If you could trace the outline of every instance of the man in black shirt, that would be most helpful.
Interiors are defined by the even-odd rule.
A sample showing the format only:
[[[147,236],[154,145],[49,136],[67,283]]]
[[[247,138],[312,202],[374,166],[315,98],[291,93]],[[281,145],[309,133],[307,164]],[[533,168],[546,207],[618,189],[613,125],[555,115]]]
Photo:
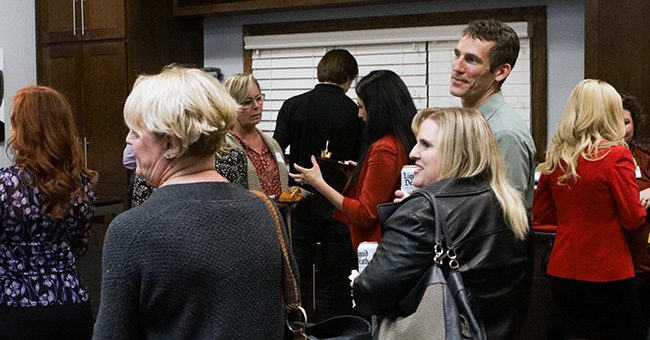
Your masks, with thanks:
[[[279,112],[275,131],[273,136],[284,151],[290,145],[290,171],[297,174],[294,164],[306,167],[312,167],[310,158],[313,154],[318,159],[321,153],[326,147],[331,153],[330,161],[358,160],[362,129],[357,106],[346,94],[358,73],[358,65],[353,56],[346,50],[337,49],[327,52],[318,64],[318,83],[314,89],[285,101]],[[356,268],[356,255],[352,247],[349,230],[346,225],[332,218],[333,207],[330,202],[314,190],[315,194],[298,204],[293,212],[292,233],[292,242],[295,257],[298,263],[300,274],[302,301],[309,315],[309,321],[313,322],[333,316],[352,313],[349,281],[347,277],[352,269]],[[347,178],[337,166],[331,163],[321,163],[323,175],[330,185],[342,192]],[[312,271],[318,243],[320,243],[320,253],[316,278],[316,297],[312,296],[312,287],[313,279]]]

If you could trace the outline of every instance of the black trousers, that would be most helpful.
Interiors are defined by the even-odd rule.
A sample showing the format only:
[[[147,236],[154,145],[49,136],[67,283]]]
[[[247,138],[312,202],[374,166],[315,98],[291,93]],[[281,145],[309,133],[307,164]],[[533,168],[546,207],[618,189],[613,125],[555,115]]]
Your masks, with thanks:
[[[641,340],[645,338],[647,329],[643,325],[641,306],[633,278],[623,280],[607,282],[592,282],[567,279],[549,276],[549,283],[556,307],[557,318],[565,338],[612,339],[620,340],[627,339]]]
[[[295,258],[299,267],[302,304],[307,312],[309,322],[317,322],[338,315],[353,314],[350,282],[348,278],[351,270],[357,268],[357,258],[352,245],[348,227],[342,223],[331,218],[318,220],[303,220],[295,217],[292,222],[292,244]],[[315,279],[313,273],[314,264],[316,264],[317,271]],[[315,296],[313,290],[315,281]],[[313,304],[314,298],[317,302]]]
[[[20,340],[45,339],[80,340],[91,339],[92,335],[94,320],[92,315],[90,302],[85,302],[65,305],[60,305],[29,307],[8,307],[4,306],[0,307],[0,338],[5,339]]]
[[[642,313],[645,327],[650,331],[650,272],[644,273],[637,273],[635,280],[636,285],[642,310]],[[648,333],[648,339],[650,339],[650,332]]]

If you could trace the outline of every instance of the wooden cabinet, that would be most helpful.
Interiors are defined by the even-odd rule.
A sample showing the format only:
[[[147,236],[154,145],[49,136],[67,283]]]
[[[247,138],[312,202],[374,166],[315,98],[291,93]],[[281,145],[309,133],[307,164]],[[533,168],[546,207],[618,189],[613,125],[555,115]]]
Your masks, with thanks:
[[[80,44],[46,47],[42,49],[42,56],[40,61],[43,66],[40,70],[39,79],[40,84],[51,86],[66,96],[72,107],[77,125],[79,135],[82,136],[83,130],[82,126],[83,122],[81,107],[82,95],[81,91],[83,78],[82,45]]]
[[[121,156],[126,134],[121,109],[128,92],[125,42],[115,42],[77,43],[43,47],[43,67],[41,77],[41,83],[54,87],[68,98],[73,108],[81,143],[84,149],[88,166],[100,172],[100,180],[95,190],[109,196],[121,196],[125,183],[124,169],[118,166],[123,161]]]
[[[172,15],[171,2],[155,0],[80,0],[74,1],[38,0],[36,9],[38,45],[38,84],[51,86],[64,94],[72,105],[81,142],[85,148],[88,167],[99,172],[99,181],[95,189],[98,195],[126,199],[127,185],[127,174],[122,165],[122,155],[127,131],[123,118],[123,106],[131,86],[139,74],[157,72],[165,65],[176,62],[201,66],[203,62],[203,35],[202,18],[179,18]],[[83,3],[84,21],[87,25],[83,36],[73,35],[72,10],[77,5],[77,13],[81,12]],[[69,16],[66,20],[62,19],[65,13]]]
[[[38,0],[37,17],[39,28],[39,36],[42,43],[121,38],[125,38],[125,7],[123,1],[107,0]]]

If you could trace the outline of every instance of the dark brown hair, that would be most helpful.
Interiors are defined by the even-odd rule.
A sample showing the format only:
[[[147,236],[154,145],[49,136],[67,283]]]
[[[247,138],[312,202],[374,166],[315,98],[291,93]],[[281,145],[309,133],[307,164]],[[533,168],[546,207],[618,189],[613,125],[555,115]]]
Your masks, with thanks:
[[[8,141],[8,146],[12,148],[15,158],[15,164],[32,174],[34,183],[40,190],[47,200],[46,209],[52,218],[58,219],[66,215],[71,199],[76,198],[87,199],[86,194],[83,190],[80,177],[82,172],[88,174],[94,183],[96,173],[87,169],[84,164],[81,148],[78,142],[77,134],[70,105],[63,95],[49,87],[41,86],[30,86],[20,90],[14,98],[11,114],[12,134]]]
[[[333,49],[326,53],[320,61],[317,68],[317,74],[319,82],[328,82],[338,84],[343,84],[348,81],[355,78],[358,74],[358,65],[356,59],[347,50],[341,49]]]
[[[637,134],[639,127],[644,123],[645,119],[644,110],[638,98],[628,93],[623,91],[618,91],[622,99],[622,103],[624,110],[628,110],[630,112],[633,124],[634,124],[634,133],[633,138]]]
[[[463,31],[463,36],[467,36],[473,38],[488,42],[494,42],[495,44],[491,49],[489,53],[490,63],[490,71],[492,72],[499,66],[507,63],[514,68],[519,52],[520,47],[519,43],[519,39],[515,31],[509,26],[499,21],[491,19],[485,20],[477,20],[470,23]]]

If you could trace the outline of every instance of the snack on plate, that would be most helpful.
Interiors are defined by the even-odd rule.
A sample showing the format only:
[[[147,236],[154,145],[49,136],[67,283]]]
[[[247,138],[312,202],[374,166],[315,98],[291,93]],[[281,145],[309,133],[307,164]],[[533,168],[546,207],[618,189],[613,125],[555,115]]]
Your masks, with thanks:
[[[300,187],[296,186],[291,186],[288,191],[282,192],[278,199],[279,202],[297,202],[301,200],[302,199],[302,195]]]

